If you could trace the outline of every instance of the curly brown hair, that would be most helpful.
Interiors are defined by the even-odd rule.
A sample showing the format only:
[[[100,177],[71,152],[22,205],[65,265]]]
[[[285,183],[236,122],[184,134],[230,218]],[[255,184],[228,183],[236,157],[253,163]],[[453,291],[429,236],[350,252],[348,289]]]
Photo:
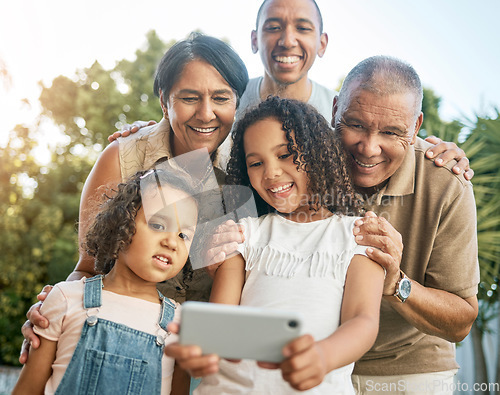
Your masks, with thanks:
[[[107,274],[111,271],[120,252],[126,251],[129,246],[136,231],[136,225],[135,221],[138,211],[142,207],[141,184],[143,189],[157,184],[163,185],[167,184],[184,191],[190,195],[196,200],[196,190],[186,177],[174,172],[158,170],[138,172],[125,182],[118,185],[116,190],[112,190],[112,195],[105,194],[106,201],[101,205],[101,209],[87,232],[84,246],[89,256],[95,257],[95,269],[97,273]],[[184,270],[184,274],[188,275],[189,270]]]
[[[313,107],[300,101],[271,96],[257,106],[247,111],[241,119],[236,124],[232,134],[233,145],[227,171],[227,184],[244,185],[252,188],[247,172],[243,137],[247,128],[259,121],[268,118],[273,118],[282,124],[282,129],[285,133],[289,151],[297,168],[307,172],[308,188],[310,193],[309,204],[312,209],[317,210],[321,207],[325,207],[334,214],[357,215],[362,214],[361,203],[355,194],[348,167],[345,152],[339,137],[334,131],[323,116]],[[276,211],[273,207],[269,206],[254,190],[254,194],[259,215]]]

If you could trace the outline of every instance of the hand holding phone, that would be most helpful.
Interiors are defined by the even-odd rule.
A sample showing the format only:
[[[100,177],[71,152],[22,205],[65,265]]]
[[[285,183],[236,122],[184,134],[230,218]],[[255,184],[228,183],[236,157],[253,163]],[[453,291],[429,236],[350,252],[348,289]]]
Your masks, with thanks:
[[[284,359],[282,350],[285,345],[302,334],[303,320],[301,315],[296,312],[268,309],[246,306],[239,306],[200,302],[186,302],[182,305],[181,324],[179,340],[180,344],[187,345],[191,344],[200,346],[204,354],[215,354],[228,359],[251,359],[259,361],[279,363]]]

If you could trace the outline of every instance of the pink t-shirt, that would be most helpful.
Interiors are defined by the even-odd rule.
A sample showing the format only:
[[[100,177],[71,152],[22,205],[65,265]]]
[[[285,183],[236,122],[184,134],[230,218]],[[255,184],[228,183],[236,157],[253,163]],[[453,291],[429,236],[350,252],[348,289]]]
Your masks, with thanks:
[[[80,337],[83,324],[87,317],[86,311],[83,307],[84,280],[57,283],[42,305],[41,312],[50,322],[49,328],[45,329],[35,326],[34,331],[39,335],[49,340],[58,341],[56,358],[52,366],[53,372],[45,387],[45,394],[53,394],[60,382],[70,361]],[[161,303],[155,303],[132,297],[126,296],[103,290],[102,295],[102,306],[97,309],[90,309],[89,312],[101,318],[128,326],[134,329],[155,335],[167,335],[157,324],[161,307]],[[163,355],[162,364],[162,394],[169,394],[171,389],[171,383],[174,365],[173,359]],[[180,322],[180,305],[172,301],[176,306],[174,322]],[[166,344],[177,341],[177,335],[172,334],[166,338]]]

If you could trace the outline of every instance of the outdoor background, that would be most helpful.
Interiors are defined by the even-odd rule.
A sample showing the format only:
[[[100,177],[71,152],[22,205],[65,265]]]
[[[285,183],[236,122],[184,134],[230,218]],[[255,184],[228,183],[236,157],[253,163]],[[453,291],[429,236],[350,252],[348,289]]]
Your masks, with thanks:
[[[19,0],[2,4],[0,33],[0,365],[15,365],[22,339],[19,329],[25,319],[24,314],[43,285],[63,280],[75,265],[77,254],[75,227],[82,185],[96,157],[107,143],[106,137],[124,123],[136,120],[161,119],[161,110],[152,92],[153,73],[159,60],[169,45],[196,30],[224,39],[232,45],[246,63],[251,78],[262,75],[263,70],[259,56],[251,53],[250,35],[261,0],[203,0],[126,2],[114,0],[77,2],[65,0]],[[420,75],[426,88],[424,102],[425,120],[423,134],[435,134],[464,146],[476,174],[473,180],[478,208],[478,228],[482,277],[480,292],[482,307],[478,322],[459,354],[471,348],[461,365],[468,381],[498,382],[498,336],[497,311],[500,237],[500,119],[498,111],[500,104],[500,31],[498,27],[500,4],[497,0],[458,0],[438,1],[362,0],[350,1],[318,0],[329,42],[325,57],[317,60],[310,74],[311,78],[335,90],[347,72],[362,59],[379,53],[395,56],[410,62]]]

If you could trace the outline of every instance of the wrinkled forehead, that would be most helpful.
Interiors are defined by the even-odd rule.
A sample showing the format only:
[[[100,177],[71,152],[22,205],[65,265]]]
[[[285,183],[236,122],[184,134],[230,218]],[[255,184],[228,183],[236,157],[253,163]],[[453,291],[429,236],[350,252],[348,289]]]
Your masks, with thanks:
[[[343,116],[347,114],[355,112],[359,114],[374,115],[391,115],[396,117],[409,118],[416,118],[418,115],[418,105],[417,98],[414,92],[409,90],[396,91],[392,91],[383,86],[379,87],[372,85],[365,87],[358,81],[351,81],[343,96],[339,97],[338,110],[338,116]]]

